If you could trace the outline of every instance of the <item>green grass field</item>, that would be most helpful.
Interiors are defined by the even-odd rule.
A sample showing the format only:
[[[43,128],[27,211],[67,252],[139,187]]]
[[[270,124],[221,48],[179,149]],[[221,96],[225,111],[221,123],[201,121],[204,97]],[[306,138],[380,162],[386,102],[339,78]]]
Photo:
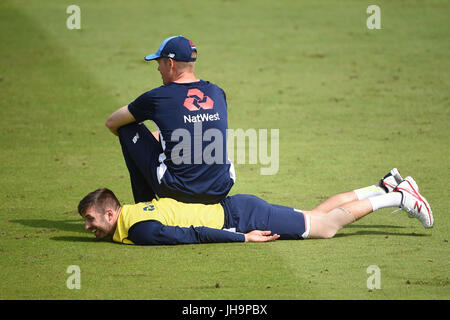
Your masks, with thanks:
[[[368,30],[366,9],[372,2],[359,1],[136,1],[32,1],[4,0],[0,2],[0,174],[0,299],[389,299],[450,299],[450,249],[449,180],[450,166],[450,60],[449,1],[376,1],[381,10],[381,30]],[[436,227],[426,231],[416,219],[408,219],[405,213],[384,209],[340,231],[335,238],[327,240],[281,241],[260,244],[250,243],[141,247],[94,241],[92,234],[85,231],[76,207],[82,196],[99,187],[110,187],[125,204],[133,201],[127,172],[117,140],[103,124],[111,112],[135,99],[138,95],[162,83],[155,63],[145,63],[142,57],[156,50],[165,37],[181,34],[189,38],[199,47],[196,75],[219,85],[227,92],[230,128],[279,129],[279,169],[276,175],[259,175],[260,165],[236,164],[237,181],[230,194],[251,193],[274,203],[309,209],[331,194],[374,184],[393,167],[415,178],[433,209]],[[81,7],[81,30],[68,30],[66,8],[73,3]],[[381,289],[368,290],[366,269],[373,264],[380,268]],[[81,289],[67,289],[69,265],[79,265],[81,272]]]

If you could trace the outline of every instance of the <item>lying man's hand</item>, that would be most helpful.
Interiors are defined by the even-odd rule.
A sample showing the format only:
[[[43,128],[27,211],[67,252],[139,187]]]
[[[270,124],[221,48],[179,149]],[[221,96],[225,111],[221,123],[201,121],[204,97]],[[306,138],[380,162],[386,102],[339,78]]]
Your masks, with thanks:
[[[245,242],[262,242],[273,241],[281,237],[277,234],[271,235],[271,231],[267,231],[255,230],[245,234]]]

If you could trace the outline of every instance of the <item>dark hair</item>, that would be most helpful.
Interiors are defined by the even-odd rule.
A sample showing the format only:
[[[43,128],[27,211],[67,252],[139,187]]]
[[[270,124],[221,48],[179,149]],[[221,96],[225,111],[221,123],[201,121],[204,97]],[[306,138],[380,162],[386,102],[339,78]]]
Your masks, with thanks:
[[[87,195],[79,202],[78,209],[79,214],[82,215],[91,207],[94,206],[97,212],[102,213],[108,208],[116,209],[120,207],[120,203],[114,193],[110,190],[106,188],[101,188],[91,192]]]

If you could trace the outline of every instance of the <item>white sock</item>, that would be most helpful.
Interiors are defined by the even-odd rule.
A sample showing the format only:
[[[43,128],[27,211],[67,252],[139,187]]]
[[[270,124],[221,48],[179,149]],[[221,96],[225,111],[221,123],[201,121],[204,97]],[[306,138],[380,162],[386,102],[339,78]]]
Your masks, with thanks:
[[[392,192],[382,195],[380,195],[368,198],[371,203],[374,212],[375,211],[379,209],[391,207],[400,207],[402,198],[402,194],[399,192]]]
[[[372,197],[386,194],[386,190],[378,185],[373,185],[371,186],[370,186],[354,190],[354,192],[359,200],[363,200]]]

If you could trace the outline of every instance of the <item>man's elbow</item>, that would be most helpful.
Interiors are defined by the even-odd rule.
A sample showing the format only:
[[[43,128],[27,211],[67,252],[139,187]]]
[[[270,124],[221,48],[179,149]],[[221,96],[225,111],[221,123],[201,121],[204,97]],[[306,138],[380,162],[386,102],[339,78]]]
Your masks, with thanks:
[[[109,130],[110,128],[110,131],[113,126],[113,124],[110,118],[108,118],[105,123],[105,125]]]
[[[110,118],[109,117],[105,123],[105,126],[113,133],[117,135],[117,132],[118,128]]]
[[[110,131],[116,135],[118,135],[118,130],[120,127],[130,123],[134,122],[135,120],[133,116],[128,110],[128,106],[125,106],[115,111],[114,113],[110,115],[105,123],[105,125]]]

